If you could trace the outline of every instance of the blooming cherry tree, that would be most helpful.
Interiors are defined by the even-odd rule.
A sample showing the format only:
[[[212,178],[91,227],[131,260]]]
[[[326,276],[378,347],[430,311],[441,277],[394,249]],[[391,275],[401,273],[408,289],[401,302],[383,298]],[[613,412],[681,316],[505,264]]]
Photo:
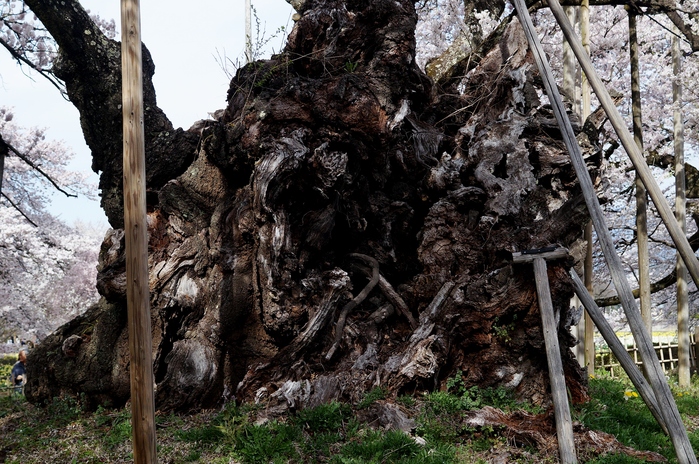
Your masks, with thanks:
[[[73,155],[62,142],[47,140],[43,129],[36,128],[26,129],[16,124],[11,109],[0,107],[0,137],[9,149],[5,159],[0,204],[0,306],[0,328],[28,337],[27,329],[31,328],[36,336],[44,335],[83,310],[98,297],[95,288],[96,265],[101,233],[88,226],[80,225],[70,227],[48,213],[46,207],[55,188],[68,195],[94,195],[95,187],[87,182],[85,174],[70,170],[67,166]]]

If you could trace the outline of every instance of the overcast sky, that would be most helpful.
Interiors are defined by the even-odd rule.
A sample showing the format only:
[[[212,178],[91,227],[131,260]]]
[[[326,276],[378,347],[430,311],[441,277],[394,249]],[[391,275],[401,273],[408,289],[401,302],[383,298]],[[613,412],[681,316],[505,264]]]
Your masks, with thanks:
[[[153,1],[141,0],[142,39],[150,51],[156,66],[154,81],[159,105],[165,112],[176,127],[188,128],[195,121],[208,117],[207,113],[225,107],[228,79],[220,66],[218,57],[226,57],[234,62],[242,62],[244,50],[244,0],[213,0],[198,2],[177,0]],[[44,79],[17,65],[4,50],[0,50],[0,105],[15,107],[15,123],[27,127],[38,126],[48,128],[48,137],[65,141],[77,155],[71,167],[76,170],[90,172],[91,157],[81,132],[78,113],[72,104],[64,100],[56,89]],[[57,197],[50,211],[70,223],[79,220],[106,225],[107,221],[99,206],[99,201]],[[268,38],[273,35],[280,26],[291,27],[292,8],[283,0],[251,0]],[[80,0],[84,7],[106,19],[114,18],[120,31],[120,0]],[[269,41],[265,55],[282,47],[282,37],[278,36]],[[97,184],[97,175],[91,177]],[[253,18],[253,36],[255,27]]]

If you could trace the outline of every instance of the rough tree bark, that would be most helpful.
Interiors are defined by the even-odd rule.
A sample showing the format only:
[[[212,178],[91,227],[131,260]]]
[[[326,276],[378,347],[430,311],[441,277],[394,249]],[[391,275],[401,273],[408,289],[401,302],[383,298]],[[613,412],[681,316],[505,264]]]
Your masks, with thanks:
[[[378,384],[395,393],[436,388],[461,369],[466,385],[504,386],[537,403],[549,402],[546,360],[531,266],[511,265],[511,252],[555,244],[571,247],[579,255],[578,237],[587,218],[579,187],[549,108],[537,99],[539,79],[517,20],[502,28],[467,76],[438,89],[414,64],[416,14],[411,0],[309,0],[294,4],[301,15],[282,54],[244,66],[231,82],[226,109],[217,119],[200,122],[187,131],[175,130],[157,106],[150,79],[154,70],[148,54],[146,137],[149,183],[150,276],[156,404],[159,409],[183,409],[208,406],[230,399],[267,401],[285,408],[312,405],[335,398],[356,399]],[[90,30],[90,38],[71,49],[57,37],[61,50],[60,73],[77,108],[101,178],[103,205],[113,226],[101,249],[98,284],[103,301],[52,334],[32,353],[26,396],[38,403],[61,393],[81,393],[90,402],[120,404],[128,399],[128,355],[125,300],[124,244],[121,226],[118,107],[118,46],[100,36],[76,3],[65,1],[75,10],[49,23],[54,1],[27,1],[53,33],[60,35],[66,23],[76,25],[71,37]],[[552,264],[548,270],[554,306],[560,309],[560,331],[567,382],[574,402],[586,399],[585,377],[570,350],[568,302],[572,294],[564,263]],[[594,176],[600,159],[595,135],[580,134]],[[336,323],[342,308],[342,332],[336,345]],[[363,291],[369,280],[378,285]]]

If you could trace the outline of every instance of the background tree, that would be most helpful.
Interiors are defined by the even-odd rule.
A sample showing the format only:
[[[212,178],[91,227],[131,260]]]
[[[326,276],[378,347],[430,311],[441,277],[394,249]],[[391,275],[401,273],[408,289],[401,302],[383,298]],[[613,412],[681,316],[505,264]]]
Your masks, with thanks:
[[[2,323],[7,332],[25,338],[42,338],[59,326],[82,312],[99,297],[95,287],[97,256],[104,232],[86,224],[68,225],[47,211],[52,192],[71,196],[84,195],[90,197],[95,196],[95,186],[86,181],[86,176],[67,168],[73,155],[63,143],[46,140],[45,130],[39,128],[25,129],[15,123],[12,108],[0,107],[0,144],[7,146],[2,173],[0,211],[2,216],[0,277],[3,283],[1,315]],[[9,1],[0,4],[0,43],[21,66],[28,67],[50,81],[65,96],[64,83],[53,74],[53,62],[57,54],[55,42],[38,19],[23,2]],[[93,16],[93,20],[112,38],[115,34],[115,23]]]
[[[531,271],[510,264],[510,252],[557,243],[570,247],[579,258],[580,232],[587,219],[576,182],[526,50],[526,43],[505,4],[464,3],[462,16],[444,26],[454,32],[438,49],[447,51],[460,35],[469,43],[469,55],[453,55],[431,83],[416,63],[439,62],[415,48],[415,34],[437,34],[439,30],[419,21],[411,1],[352,2],[311,0],[295,3],[300,15],[283,53],[242,67],[231,82],[226,111],[185,131],[174,128],[157,104],[152,83],[153,61],[144,47],[144,80],[153,327],[157,400],[161,408],[183,408],[212,404],[229,398],[264,399],[296,408],[344,395],[354,399],[379,383],[396,392],[432,388],[460,370],[467,385],[505,385],[524,398],[546,402],[542,338]],[[113,228],[102,246],[98,287],[103,300],[55,332],[34,355],[51,369],[36,368],[26,394],[36,402],[64,392],[82,392],[89,401],[121,403],[128,398],[121,195],[121,143],[118,45],[107,37],[75,0],[57,10],[52,0],[26,0],[58,46],[52,70],[80,112],[85,136],[93,154],[93,168],[101,173],[102,204]],[[626,19],[612,9],[603,23],[593,19],[598,47],[592,51],[611,84],[622,89],[624,72],[612,50],[629,34],[617,26]],[[567,262],[549,268],[555,305],[561,308],[561,338],[570,345],[566,327],[577,318],[568,309]],[[603,161],[596,122],[580,134],[594,177]],[[621,194],[628,177],[622,159],[609,150],[607,163],[616,168],[610,209],[624,209]],[[585,400],[584,374],[566,349],[565,369],[574,401]],[[427,8],[419,14],[440,21],[438,11]],[[78,375],[70,367],[77,363],[90,366]],[[546,14],[540,13],[539,26],[547,31]],[[616,235],[628,232],[620,221]]]
[[[56,188],[68,195],[92,195],[93,186],[86,183],[85,176],[66,168],[73,156],[62,143],[46,140],[43,130],[36,128],[28,130],[16,125],[11,109],[0,107],[0,136],[9,149],[5,159],[0,207],[0,281],[0,321],[8,332],[24,338],[42,338],[63,323],[74,317],[96,301],[98,295],[94,287],[98,249],[103,233],[87,225],[68,226],[45,211],[50,195]]]

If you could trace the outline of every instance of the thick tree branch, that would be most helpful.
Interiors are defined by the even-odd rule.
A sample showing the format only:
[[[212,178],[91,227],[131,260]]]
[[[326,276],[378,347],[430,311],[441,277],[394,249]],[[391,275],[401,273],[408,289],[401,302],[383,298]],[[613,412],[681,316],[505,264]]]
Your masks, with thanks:
[[[54,63],[53,71],[56,77],[64,81],[71,101],[79,111],[84,135],[93,157],[92,170],[101,173],[99,186],[102,191],[102,206],[112,226],[119,229],[123,223],[122,174],[121,60],[120,44],[106,37],[77,0],[26,0],[27,4],[41,21],[58,45],[58,55]],[[168,181],[182,173],[194,158],[198,135],[174,128],[164,113],[157,105],[155,91],[152,80],[155,68],[148,50],[143,46],[143,81],[145,144],[148,155],[146,162],[147,183],[148,189],[158,189]],[[189,153],[189,155],[172,157],[172,153]],[[157,196],[148,196],[151,201],[155,200]]]
[[[699,37],[693,33],[690,25],[686,23],[681,17],[677,11],[668,11],[667,14],[668,17],[678,29],[688,40],[690,44],[693,51],[699,51]]]
[[[72,56],[99,46],[105,42],[106,37],[77,0],[27,0],[26,3],[43,24],[62,50],[62,53]],[[89,61],[89,57],[85,57],[85,61]]]

